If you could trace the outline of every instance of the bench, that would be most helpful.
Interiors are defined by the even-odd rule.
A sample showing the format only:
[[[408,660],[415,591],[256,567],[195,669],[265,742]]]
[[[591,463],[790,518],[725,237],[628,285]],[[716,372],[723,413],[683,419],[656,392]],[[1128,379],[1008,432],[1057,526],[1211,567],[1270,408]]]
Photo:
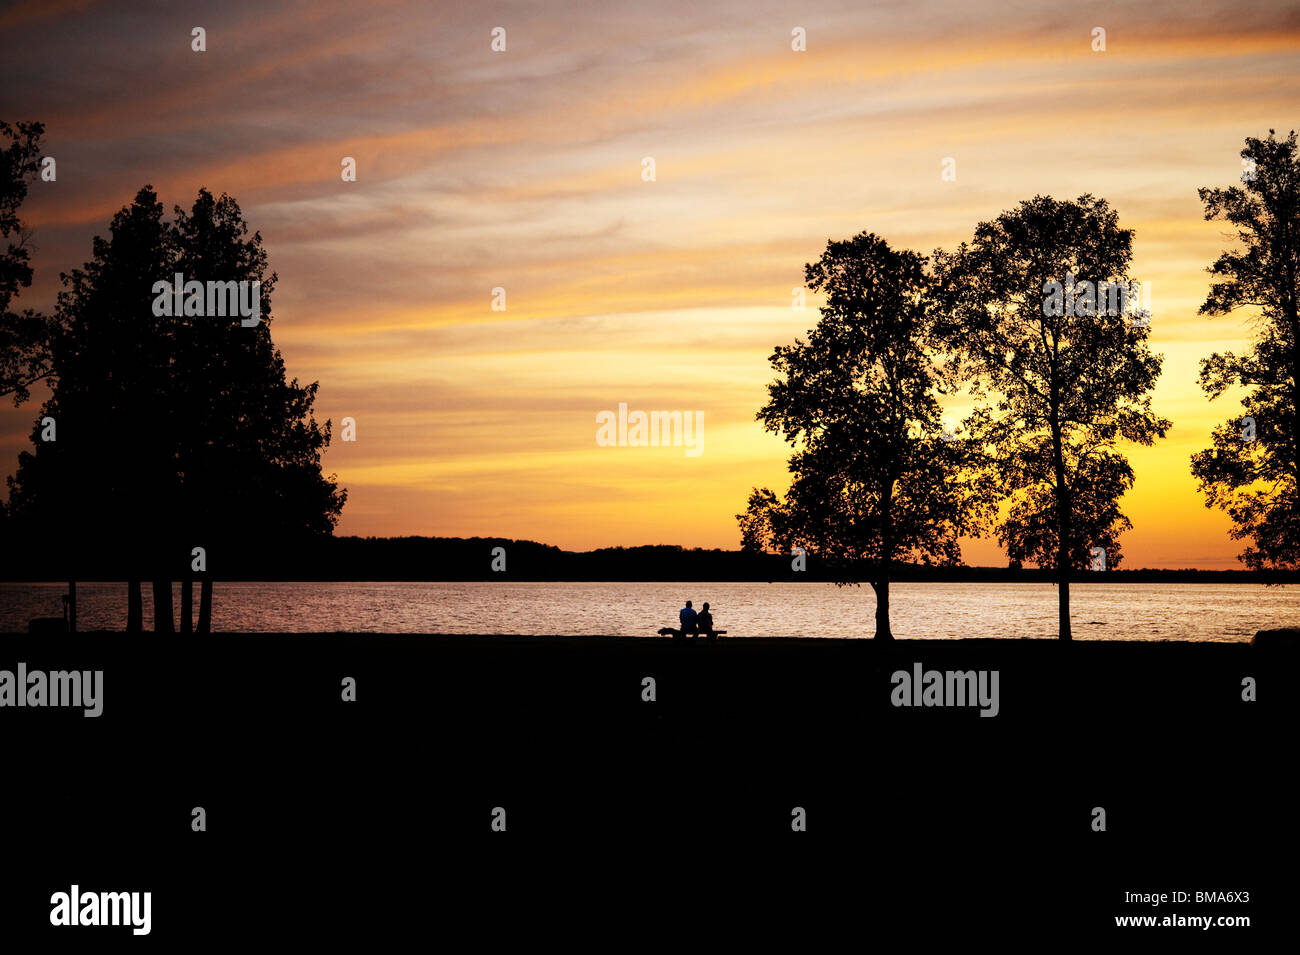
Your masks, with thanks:
[[[658,634],[662,636],[671,636],[675,639],[680,639],[686,636],[682,631],[666,627],[658,629]],[[710,639],[727,634],[727,630],[715,630],[702,635]],[[702,634],[691,634],[690,636],[693,638]]]

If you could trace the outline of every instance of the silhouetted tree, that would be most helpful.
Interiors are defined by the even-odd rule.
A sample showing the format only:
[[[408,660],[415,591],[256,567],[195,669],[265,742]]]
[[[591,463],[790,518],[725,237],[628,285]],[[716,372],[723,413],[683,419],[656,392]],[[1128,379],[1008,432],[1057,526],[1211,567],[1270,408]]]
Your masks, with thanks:
[[[58,440],[42,442],[39,421],[31,433],[35,452],[20,453],[18,473],[9,479],[11,515],[24,537],[62,555],[73,577],[101,570],[107,561],[124,570],[128,579],[128,630],[141,628],[139,585],[151,549],[149,540],[168,519],[156,509],[172,496],[165,479],[171,465],[165,448],[154,438],[154,421],[166,374],[165,330],[152,315],[150,286],[161,275],[167,275],[174,258],[161,204],[145,189],[133,205],[114,215],[108,240],[94,238],[94,259],[83,268],[61,276],[66,288],[59,294],[58,317],[65,331],[53,342],[54,386],[39,415],[55,419]]]
[[[50,375],[50,339],[52,328],[48,318],[29,309],[14,314],[8,308],[20,289],[30,287],[33,275],[28,248],[30,233],[17,214],[28,193],[28,180],[38,175],[43,124],[36,122],[0,123],[0,136],[8,142],[0,149],[0,236],[7,244],[0,256],[0,397],[12,396],[15,407],[28,399],[30,385]]]
[[[1138,307],[1128,274],[1133,231],[1121,228],[1106,201],[1086,195],[1073,202],[1038,196],[976,228],[972,244],[934,253],[938,326],[978,405],[970,420],[1007,506],[996,532],[1013,564],[1029,561],[1057,571],[1060,640],[1071,639],[1069,574],[1088,567],[1093,547],[1104,547],[1108,567],[1120,563],[1119,534],[1131,525],[1119,510],[1119,499],[1133,482],[1133,471],[1118,446],[1123,441],[1150,446],[1171,424],[1151,412],[1150,395],[1163,361],[1147,349],[1150,317]]]
[[[33,526],[58,527],[62,544],[101,554],[128,550],[117,562],[134,570],[129,605],[136,612],[140,574],[154,582],[156,628],[171,630],[171,580],[181,579],[184,612],[193,548],[203,547],[209,565],[244,548],[291,553],[315,535],[331,534],[347,494],[320,472],[320,453],[329,441],[329,421],[319,426],[311,413],[317,387],[286,380],[283,359],[269,337],[274,274],[268,274],[260,234],[250,236],[236,201],[201,191],[189,214],[176,207],[176,224],[165,223],[158,197],[147,187],[113,219],[110,241],[95,238],[93,262],[65,277],[58,309],[67,330],[55,350],[56,383],[43,412],[59,420],[59,440],[21,454],[18,474],[10,482],[11,510]],[[260,322],[245,328],[238,314],[154,315],[155,282],[170,282],[178,271],[189,282],[260,282]],[[198,628],[206,631],[210,620],[211,578],[204,574]]]
[[[806,341],[776,348],[770,360],[782,379],[769,385],[769,400],[756,417],[797,449],[788,466],[794,479],[783,503],[769,489],[754,489],[746,513],[738,516],[746,550],[803,548],[830,566],[841,568],[841,585],[858,581],[846,579],[852,564],[865,561],[876,596],[876,639],[890,640],[889,589],[891,570],[900,560],[954,564],[960,560],[959,535],[977,531],[979,511],[975,486],[961,476],[965,442],[942,437],[942,410],[936,395],[943,383],[932,357],[924,256],[892,249],[878,236],[864,232],[847,241],[830,241],[820,260],[805,267],[807,288],[826,292],[820,320]]]
[[[1192,471],[1206,497],[1207,506],[1225,509],[1233,521],[1232,538],[1250,542],[1240,558],[1251,568],[1294,568],[1300,565],[1300,321],[1300,169],[1295,131],[1280,141],[1272,129],[1267,139],[1247,138],[1241,156],[1247,161],[1241,186],[1199,189],[1207,220],[1221,219],[1233,224],[1242,249],[1222,253],[1209,270],[1216,278],[1199,313],[1216,317],[1247,306],[1258,316],[1255,339],[1246,354],[1216,353],[1201,362],[1200,385],[1212,401],[1236,385],[1247,389],[1242,399],[1242,416],[1214,428],[1211,447],[1192,456]]]
[[[261,323],[243,328],[238,317],[187,317],[175,325],[178,352],[189,357],[185,365],[188,386],[176,393],[174,439],[180,457],[180,512],[187,520],[181,550],[188,560],[193,546],[204,546],[209,554],[232,555],[242,548],[259,547],[285,554],[288,559],[315,536],[331,534],[346,500],[346,491],[321,473],[321,454],[330,440],[330,423],[317,424],[312,411],[319,384],[286,380],[284,360],[270,338],[271,298],[277,277],[269,272],[260,233],[250,235],[236,200],[224,195],[217,199],[203,189],[188,214],[176,208],[177,270],[186,275],[221,281],[258,281],[261,289]],[[207,623],[211,577],[203,576],[200,625]]]

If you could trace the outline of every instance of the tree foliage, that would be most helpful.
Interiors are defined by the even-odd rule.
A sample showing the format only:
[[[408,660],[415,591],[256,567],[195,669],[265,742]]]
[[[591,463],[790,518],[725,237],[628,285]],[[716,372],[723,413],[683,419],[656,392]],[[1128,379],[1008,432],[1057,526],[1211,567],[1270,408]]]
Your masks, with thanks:
[[[1122,442],[1150,446],[1171,424],[1152,413],[1150,395],[1163,361],[1148,350],[1149,319],[1135,307],[1111,309],[1083,294],[1105,283],[1122,282],[1128,288],[1132,238],[1105,201],[1086,195],[1073,202],[1038,196],[976,228],[972,242],[935,255],[937,331],[952,355],[952,371],[968,382],[978,407],[970,422],[1004,498],[1005,510],[995,530],[1012,561],[1055,567],[1060,583],[1060,636],[1070,638],[1068,573],[1088,567],[1093,547],[1106,548],[1108,567],[1120,563],[1118,535],[1131,525],[1119,509],[1119,499],[1132,484],[1133,472],[1119,449]],[[1060,282],[1067,296],[1080,295],[1076,307],[1049,308],[1046,301],[1050,282]]]
[[[805,267],[807,288],[826,294],[820,320],[805,340],[776,348],[769,360],[781,378],[768,386],[769,400],[757,415],[768,430],[779,434],[796,449],[788,464],[793,480],[783,503],[770,489],[755,489],[740,521],[743,547],[750,550],[800,546],[832,567],[867,562],[877,596],[877,638],[889,638],[888,589],[890,566],[899,561],[952,564],[960,561],[959,535],[977,531],[978,494],[962,476],[964,442],[943,439],[942,409],[937,396],[943,382],[931,348],[926,259],[910,251],[895,251],[877,235],[864,232],[846,241],[830,241],[820,260]]]
[[[1267,139],[1247,138],[1240,155],[1247,161],[1242,186],[1199,189],[1207,220],[1222,220],[1232,224],[1239,247],[1223,252],[1207,270],[1215,277],[1199,313],[1217,317],[1247,307],[1256,319],[1256,335],[1246,354],[1216,353],[1201,361],[1200,385],[1212,401],[1234,387],[1243,388],[1242,415],[1214,428],[1210,447],[1192,456],[1192,471],[1206,497],[1207,506],[1226,510],[1232,521],[1231,537],[1248,542],[1240,557],[1249,567],[1290,569],[1300,566],[1300,323],[1296,310],[1300,295],[1300,167],[1295,130],[1282,140],[1271,129]]]
[[[30,398],[30,386],[49,375],[51,323],[47,317],[30,309],[12,313],[10,306],[20,289],[30,287],[33,276],[30,260],[31,233],[19,217],[19,210],[28,193],[28,181],[38,175],[44,125],[38,122],[0,123],[0,136],[7,142],[0,150],[0,240],[6,244],[0,255],[0,397],[11,397],[15,407]]]
[[[94,238],[92,260],[63,278],[57,314],[64,331],[55,341],[53,392],[40,414],[57,422],[57,441],[41,441],[39,421],[32,434],[33,451],[21,453],[17,475],[10,479],[10,510],[31,537],[55,541],[62,551],[102,559],[109,548],[125,574],[172,581],[187,574],[193,546],[205,548],[210,571],[223,553],[252,546],[291,551],[296,541],[333,531],[347,494],[321,472],[320,457],[330,438],[330,423],[318,424],[312,411],[318,385],[287,380],[283,359],[271,340],[271,297],[275,283],[259,233],[251,234],[235,200],[201,190],[190,211],[175,208],[175,222],[165,221],[161,202],[149,186],[112,219],[109,238]],[[260,323],[242,326],[238,315],[154,315],[155,282],[172,280],[177,271],[188,280],[260,282]]]

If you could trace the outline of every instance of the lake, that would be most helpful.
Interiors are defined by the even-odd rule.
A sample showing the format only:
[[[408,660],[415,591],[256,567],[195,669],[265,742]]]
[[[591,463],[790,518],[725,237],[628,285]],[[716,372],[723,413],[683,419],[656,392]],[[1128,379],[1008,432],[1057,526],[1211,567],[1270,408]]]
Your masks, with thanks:
[[[823,583],[395,582],[219,582],[214,585],[213,630],[223,632],[358,632],[652,636],[661,626],[675,626],[683,601],[711,602],[716,626],[734,636],[871,637],[874,631],[874,594],[869,586],[840,588]],[[1300,624],[1300,587],[1253,584],[1074,583],[1071,589],[1075,639],[1248,641],[1257,630]],[[890,587],[893,634],[898,638],[1056,637],[1056,587],[1037,583],[908,583]],[[30,617],[61,615],[64,584],[0,583],[0,632],[25,632]],[[126,622],[126,589],[123,583],[78,583],[79,630],[123,630]],[[152,626],[151,589],[143,586],[145,624]]]

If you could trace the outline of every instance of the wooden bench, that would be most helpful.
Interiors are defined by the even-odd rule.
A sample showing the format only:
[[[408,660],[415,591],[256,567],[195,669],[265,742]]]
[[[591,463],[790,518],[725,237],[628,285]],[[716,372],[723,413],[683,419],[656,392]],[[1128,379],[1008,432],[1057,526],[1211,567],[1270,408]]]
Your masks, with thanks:
[[[688,635],[681,631],[672,628],[664,627],[658,630],[658,634],[662,636],[671,636],[675,639],[681,639]],[[727,630],[715,630],[704,634],[689,634],[692,638],[703,635],[710,639],[726,634]]]

